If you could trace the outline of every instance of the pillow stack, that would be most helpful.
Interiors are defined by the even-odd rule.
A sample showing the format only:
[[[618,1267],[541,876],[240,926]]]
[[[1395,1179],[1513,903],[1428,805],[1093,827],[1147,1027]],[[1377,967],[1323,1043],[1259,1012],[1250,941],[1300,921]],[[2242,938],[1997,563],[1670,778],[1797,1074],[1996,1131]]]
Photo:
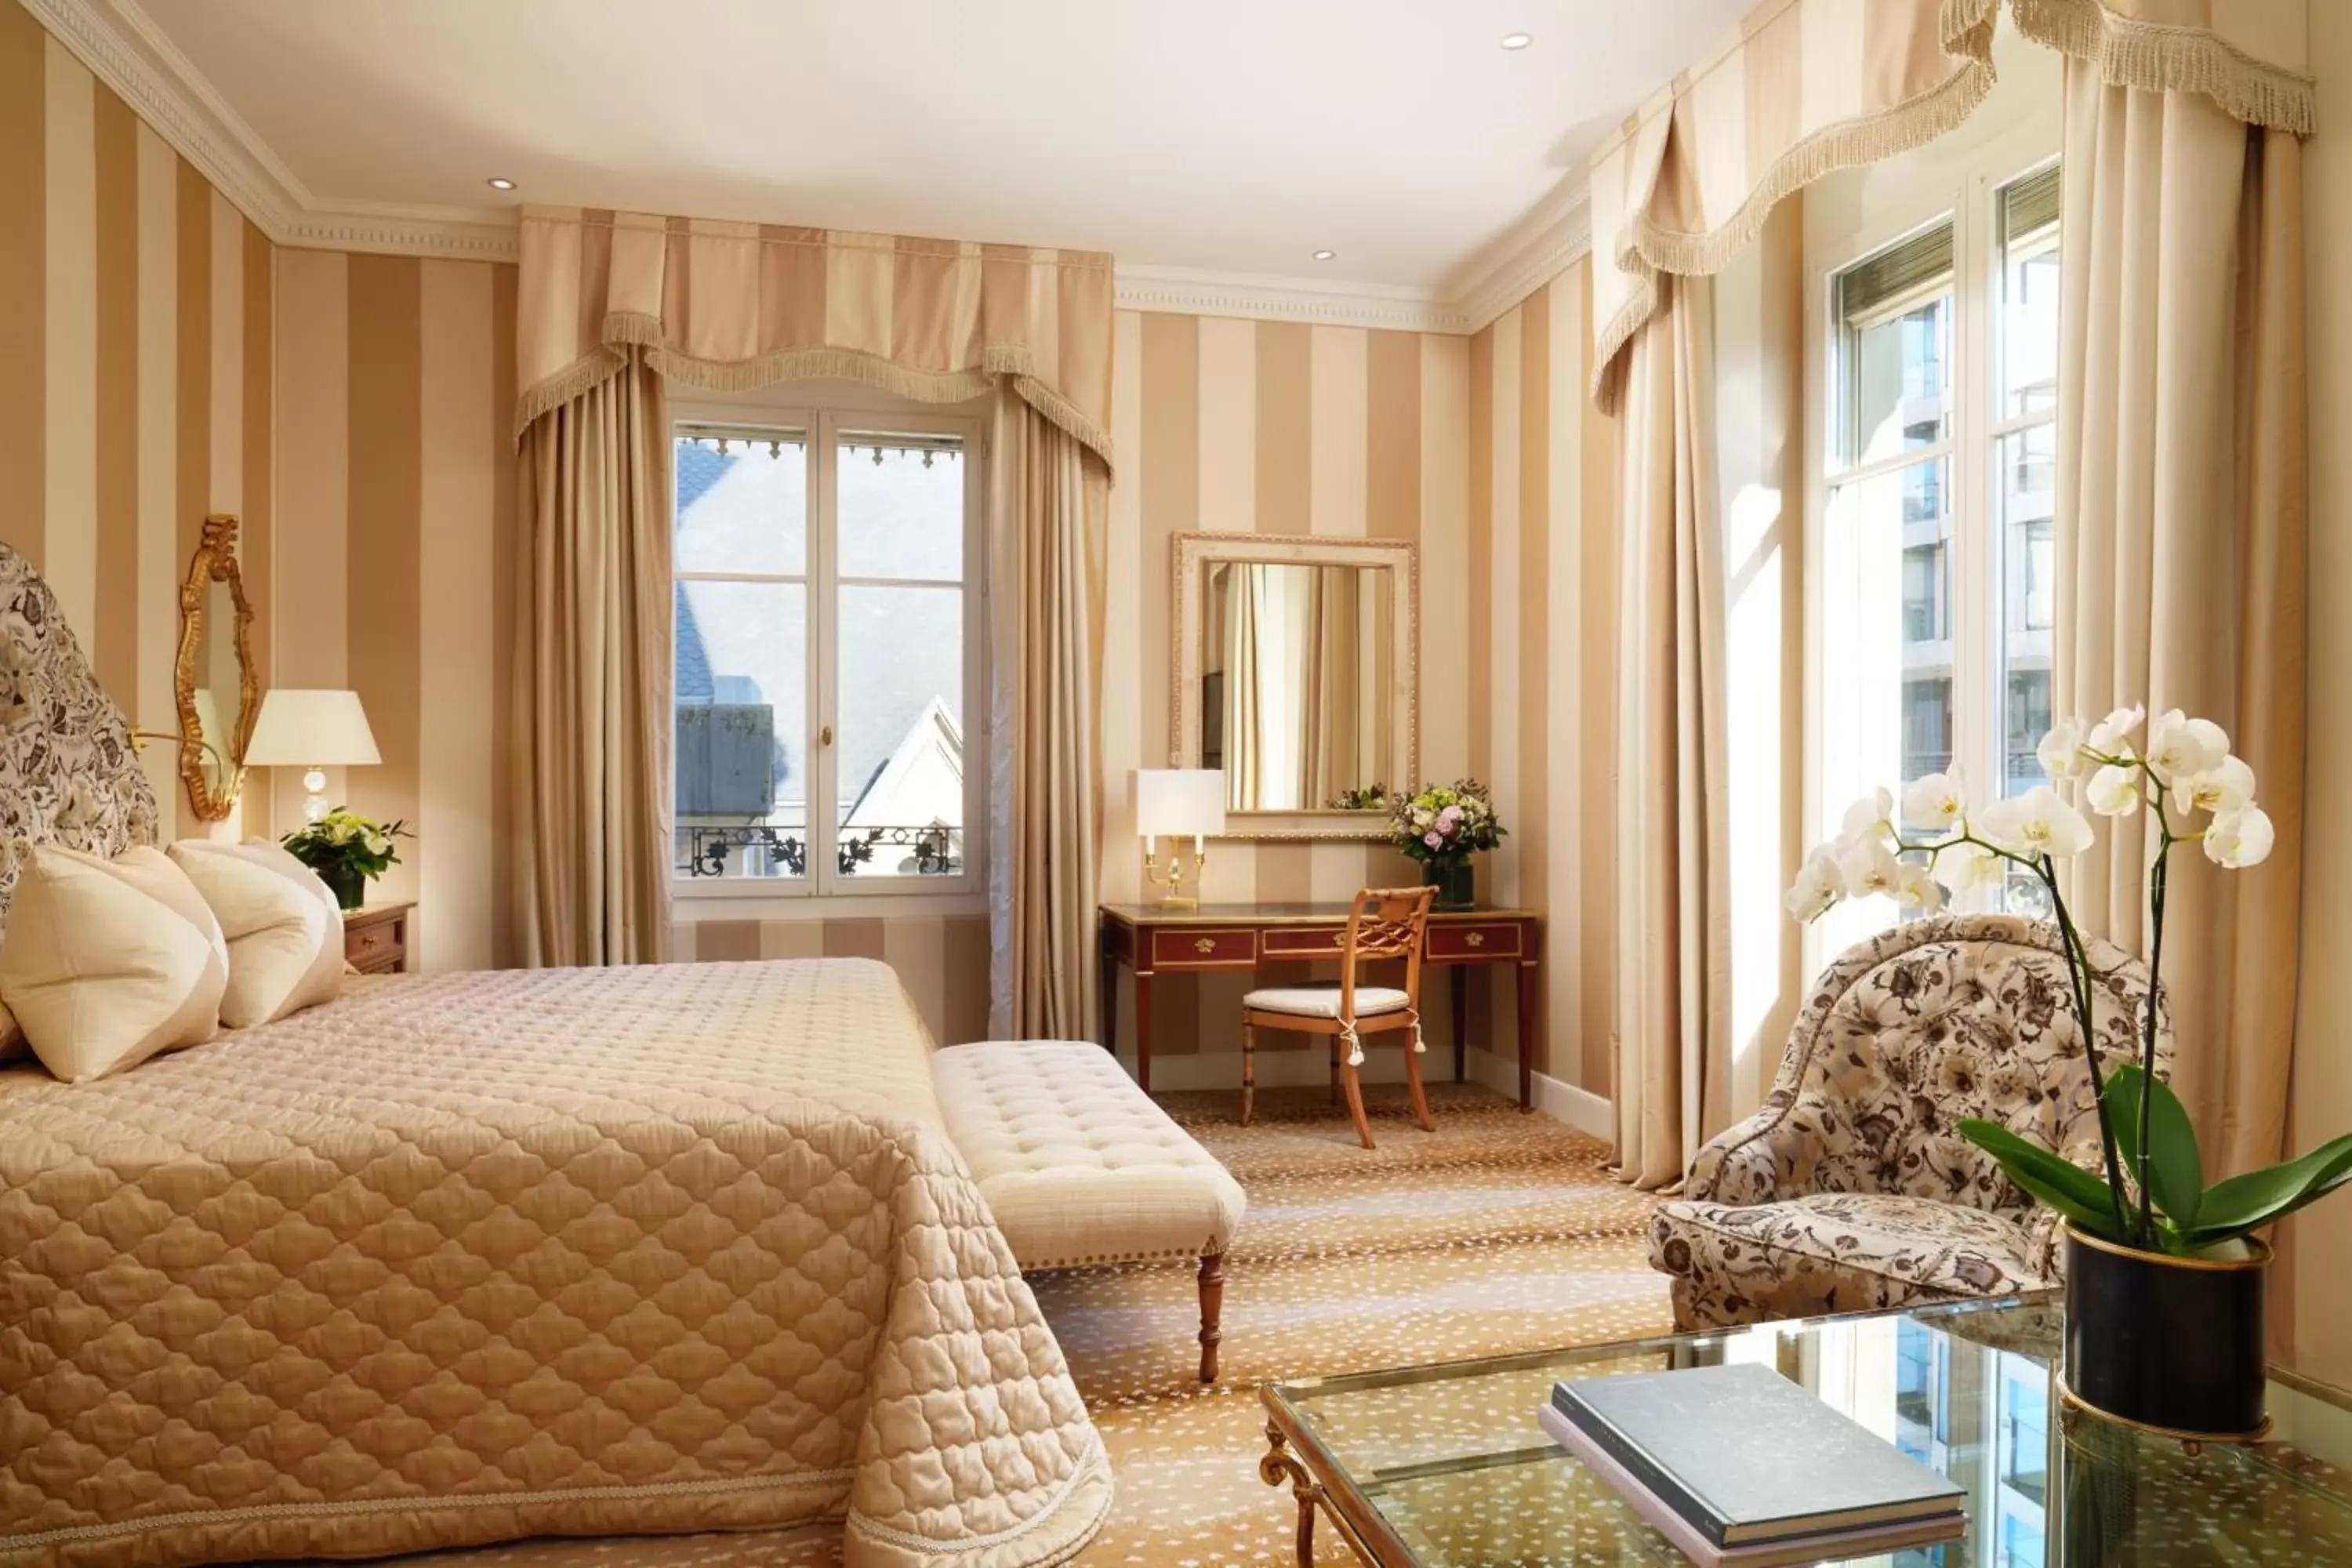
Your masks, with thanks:
[[[343,972],[341,916],[332,895],[309,869],[278,847],[257,839],[239,846],[191,839],[163,852],[140,846],[110,858],[50,845],[33,846],[22,866],[0,952],[0,1057],[8,1054],[8,1017],[53,1076],[80,1083],[129,1068],[161,1053],[210,1040],[220,1026],[252,1028],[334,997]]]
[[[335,997],[345,968],[341,910],[331,892],[313,872],[285,850],[262,839],[236,844],[188,839],[173,845],[170,854],[216,917],[227,944],[228,981],[218,1008],[221,1023],[233,1030],[257,1026]]]
[[[82,1082],[127,1068],[160,1053],[209,1040],[217,1030],[219,1004],[227,982],[227,951],[214,914],[185,875],[162,851],[137,846],[112,858],[50,845],[35,846],[20,869],[0,954],[0,996],[49,1072],[68,1082]]]

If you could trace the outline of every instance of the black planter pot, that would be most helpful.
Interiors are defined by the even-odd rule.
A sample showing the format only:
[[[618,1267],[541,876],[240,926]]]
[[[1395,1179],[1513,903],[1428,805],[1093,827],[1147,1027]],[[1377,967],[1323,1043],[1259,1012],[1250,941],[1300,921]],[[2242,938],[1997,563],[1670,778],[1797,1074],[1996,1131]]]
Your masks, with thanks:
[[[2240,1261],[2183,1258],[2142,1252],[2078,1233],[2070,1226],[2065,1231],[2066,1274],[2063,1381],[2067,1397],[2095,1413],[2185,1439],[2250,1441],[2264,1434],[2264,1285],[2271,1250],[2252,1241],[2252,1256]]]

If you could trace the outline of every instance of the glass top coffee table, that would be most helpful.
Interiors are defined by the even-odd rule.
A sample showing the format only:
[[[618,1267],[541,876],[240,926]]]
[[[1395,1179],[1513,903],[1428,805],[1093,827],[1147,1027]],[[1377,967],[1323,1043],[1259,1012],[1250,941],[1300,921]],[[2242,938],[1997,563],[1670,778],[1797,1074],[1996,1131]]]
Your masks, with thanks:
[[[1259,1469],[1268,1485],[1291,1484],[1298,1505],[1297,1562],[1310,1564],[1316,1520],[1325,1516],[1362,1561],[1384,1568],[1673,1567],[1687,1561],[1626,1503],[1547,1437],[1535,1422],[1554,1382],[1742,1361],[1768,1364],[1965,1488],[1969,1522],[1966,1538],[1851,1560],[1843,1568],[2163,1568],[2177,1564],[2352,1564],[2352,1405],[2343,1395],[2276,1374],[2269,1387],[2273,1436],[2256,1447],[2190,1446],[2128,1429],[2063,1404],[2053,1378],[2061,1320],[2056,1297],[2042,1296],[1881,1315],[1812,1321],[1267,1385],[1269,1452]]]

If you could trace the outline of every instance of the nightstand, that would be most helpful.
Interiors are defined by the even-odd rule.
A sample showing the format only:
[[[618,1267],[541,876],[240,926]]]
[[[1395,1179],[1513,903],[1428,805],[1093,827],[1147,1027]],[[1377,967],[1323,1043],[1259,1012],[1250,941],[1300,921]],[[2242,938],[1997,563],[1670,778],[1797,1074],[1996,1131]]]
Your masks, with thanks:
[[[373,905],[343,913],[346,961],[362,973],[405,973],[411,971],[411,922],[415,906],[413,900]]]

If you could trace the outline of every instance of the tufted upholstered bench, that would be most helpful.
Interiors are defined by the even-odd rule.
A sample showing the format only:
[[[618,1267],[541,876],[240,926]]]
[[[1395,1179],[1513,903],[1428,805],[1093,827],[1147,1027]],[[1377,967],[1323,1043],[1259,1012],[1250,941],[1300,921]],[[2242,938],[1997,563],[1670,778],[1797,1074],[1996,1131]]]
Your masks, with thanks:
[[[967,1162],[1015,1258],[1024,1272],[1155,1259],[1198,1260],[1202,1382],[1216,1379],[1223,1278],[1222,1254],[1246,1205],[1240,1184],[1131,1080],[1112,1054],[1087,1041],[984,1042],[940,1049],[933,1057],[934,1078],[950,1135]]]

